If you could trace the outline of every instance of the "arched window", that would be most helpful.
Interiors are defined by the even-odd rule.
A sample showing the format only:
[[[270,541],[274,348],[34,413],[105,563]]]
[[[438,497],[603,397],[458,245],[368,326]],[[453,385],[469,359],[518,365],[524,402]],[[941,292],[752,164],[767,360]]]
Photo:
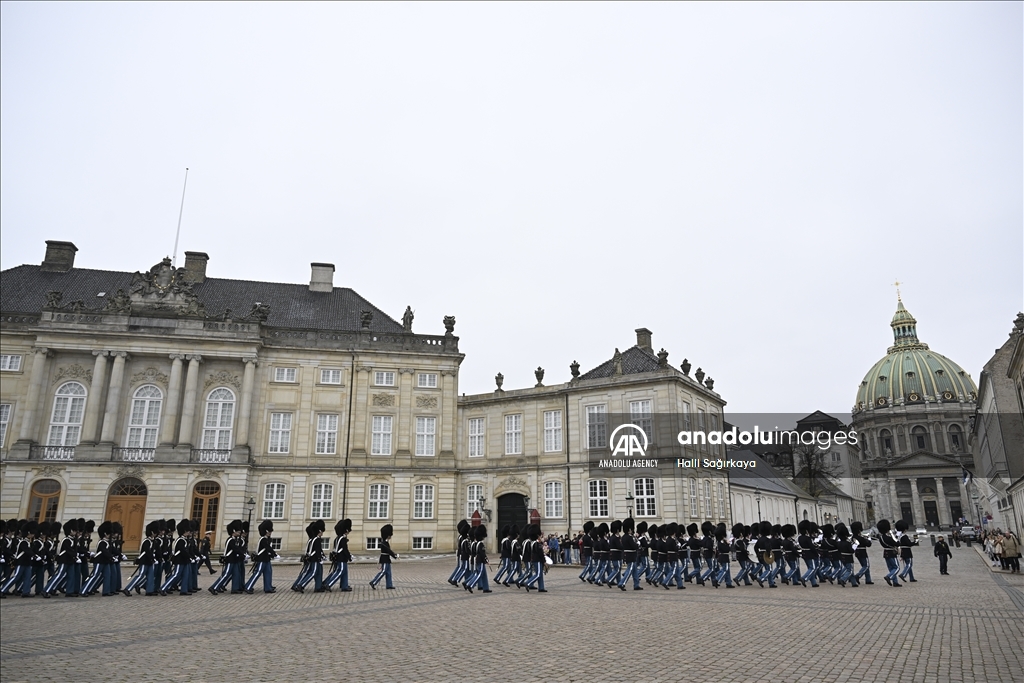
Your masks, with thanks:
[[[880,446],[880,450],[883,455],[886,451],[893,452],[893,441],[891,432],[887,429],[882,429],[879,436]]]
[[[221,387],[210,392],[207,400],[202,442],[202,449],[226,450],[231,448],[235,395],[231,390]]]
[[[926,429],[921,426],[917,426],[912,429],[911,436],[912,442],[917,450],[924,450],[928,448],[928,437]]]
[[[112,487],[110,493],[111,496],[145,496],[149,493],[144,482],[136,478],[130,477],[119,479]]]
[[[31,489],[28,516],[28,520],[39,522],[52,522],[56,520],[61,490],[61,484],[57,480],[49,479],[43,479],[34,483]]]
[[[145,385],[138,388],[134,393],[128,431],[127,448],[155,448],[157,444],[159,422],[162,403],[162,391],[154,385]]]
[[[963,451],[963,442],[962,431],[958,424],[949,426],[949,439],[951,448],[953,452],[959,452]]]
[[[85,387],[81,384],[76,382],[69,382],[60,386],[57,391],[55,397],[47,445],[52,446],[76,446],[80,440],[82,422],[87,394]]]

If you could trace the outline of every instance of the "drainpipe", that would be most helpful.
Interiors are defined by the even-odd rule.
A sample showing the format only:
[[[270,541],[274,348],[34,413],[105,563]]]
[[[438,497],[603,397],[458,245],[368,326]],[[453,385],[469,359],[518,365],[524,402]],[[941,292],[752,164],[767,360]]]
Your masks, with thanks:
[[[347,488],[349,476],[349,466],[350,444],[352,425],[352,416],[355,388],[355,364],[356,356],[353,352],[351,355],[351,362],[349,392],[350,392],[347,422],[344,469],[344,475],[342,495],[341,512],[340,518],[345,518],[346,514]]]

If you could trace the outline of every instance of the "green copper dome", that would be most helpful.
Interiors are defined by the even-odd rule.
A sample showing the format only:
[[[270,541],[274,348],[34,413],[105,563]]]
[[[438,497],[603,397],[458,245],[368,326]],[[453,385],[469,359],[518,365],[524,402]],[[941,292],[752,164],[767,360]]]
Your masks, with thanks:
[[[941,402],[961,403],[974,401],[977,395],[977,387],[968,374],[958,365],[944,356],[933,351],[917,338],[916,321],[900,300],[890,325],[894,335],[894,345],[887,350],[887,354],[870,369],[859,387],[854,411],[886,408],[895,405]]]

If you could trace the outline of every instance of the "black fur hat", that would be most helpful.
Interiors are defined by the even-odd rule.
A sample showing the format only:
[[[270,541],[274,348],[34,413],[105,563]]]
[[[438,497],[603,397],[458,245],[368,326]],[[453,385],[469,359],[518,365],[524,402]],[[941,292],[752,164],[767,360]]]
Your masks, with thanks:
[[[519,528],[517,524],[512,524],[509,531],[508,536],[511,538],[518,538],[520,534]]]
[[[646,521],[642,521],[637,524],[636,529],[637,533],[641,535],[648,531],[649,526]]]
[[[457,530],[460,536],[467,534],[470,528],[470,524],[464,519],[463,519],[458,522],[457,526]]]
[[[896,522],[895,527],[897,531],[901,532],[905,532],[909,527],[908,523],[905,520],[901,519]]]
[[[586,521],[583,526],[583,531],[588,534],[594,529],[595,525],[594,521]]]
[[[144,532],[147,537],[155,535],[157,532],[157,525],[160,520],[155,520],[148,522],[145,527]]]
[[[818,524],[814,521],[810,522],[810,527],[811,535],[816,535],[820,532],[820,528]]]
[[[835,527],[835,534],[838,538],[843,539],[848,538],[850,534],[848,529],[844,523],[840,522]]]
[[[241,529],[241,520],[233,520],[227,524],[226,529],[229,535],[232,534]]]
[[[346,533],[345,528],[345,520],[341,519],[334,525],[334,530],[336,537]]]
[[[164,531],[168,533],[173,533],[176,528],[176,521],[172,518],[164,520]]]
[[[100,525],[97,531],[98,535],[101,537],[110,535],[112,525],[110,521],[103,521]]]
[[[111,534],[116,535],[123,535],[123,527],[120,522],[114,521],[111,525]]]
[[[352,530],[352,521],[349,517],[342,520],[344,523],[344,529],[345,533],[350,533]]]
[[[200,529],[200,523],[198,519],[192,519],[190,522],[190,530],[193,532],[198,532]]]
[[[860,534],[863,530],[863,524],[859,521],[855,521],[851,523],[851,530],[852,534],[856,535]]]
[[[882,519],[877,522],[877,528],[880,533],[884,534],[890,532],[892,528],[889,519]]]
[[[94,520],[89,520],[84,523],[84,525],[80,526],[80,530],[84,529],[85,533],[89,534],[93,533],[96,527],[96,524]]]
[[[698,525],[695,523],[690,523],[686,528],[688,534],[692,537],[696,537],[698,530]]]
[[[76,531],[77,523],[76,519],[71,519],[64,523],[63,528],[65,536],[69,536]],[[4,533],[1,530],[0,533]]]
[[[32,521],[26,520],[26,522],[22,528],[22,535],[26,536],[30,534],[33,535],[37,535],[39,526],[36,521]]]
[[[184,519],[177,523],[176,529],[179,536],[183,535],[190,530],[191,526],[187,519]]]
[[[539,525],[533,524],[529,526],[528,534],[527,535],[529,539],[534,541],[538,540],[542,533]]]
[[[247,520],[241,522],[241,529],[244,535],[248,535],[250,531],[250,522]],[[195,522],[193,528],[192,526],[193,531],[198,530],[198,524],[199,523]]]
[[[809,534],[810,530],[810,521],[805,519],[799,522],[797,527],[800,534],[805,535]]]
[[[716,540],[721,540],[725,539],[726,535],[726,529],[724,524],[717,526],[714,533]]]
[[[771,522],[766,520],[762,520],[759,525],[759,531],[761,536],[770,536],[772,532],[772,528],[773,526]]]
[[[753,532],[752,527],[749,525],[744,525],[743,528],[743,535],[746,536],[750,536]]]
[[[716,526],[716,534],[718,530],[720,530],[724,532],[727,530],[727,525],[723,522],[719,522]]]
[[[772,526],[771,535],[776,536],[781,535],[781,530],[782,528],[780,524],[776,524]]]
[[[602,522],[597,529],[599,536],[607,536],[610,530],[608,523]]]
[[[738,538],[743,536],[744,530],[743,532],[744,527],[742,523],[735,523],[732,528],[732,532],[733,536]]]
[[[676,522],[672,522],[667,525],[666,533],[671,536],[676,536],[679,532],[679,524]]]
[[[485,524],[480,524],[475,531],[475,537],[477,541],[483,541],[487,536],[487,530]]]
[[[634,532],[635,528],[635,520],[631,517],[624,520],[621,525],[621,530],[626,533],[630,533]]]
[[[508,536],[510,531],[510,525],[506,523],[501,529],[500,533],[499,538],[504,538]]]
[[[659,531],[660,527],[655,524],[651,524],[647,529],[648,533],[652,538],[656,537]]]
[[[787,524],[782,526],[781,533],[784,538],[790,538],[795,535],[797,530],[795,526],[791,524]]]
[[[274,529],[272,520],[263,520],[258,527],[258,531],[261,536],[265,535],[268,532],[273,532]]]
[[[714,524],[710,521],[704,521],[701,526],[701,531],[704,536],[709,536],[713,534],[714,530]]]
[[[315,522],[311,522],[305,529],[305,533],[310,540],[316,537],[318,533],[318,527]]]
[[[621,533],[622,529],[622,522],[618,520],[613,520],[610,526],[610,533],[615,534]]]
[[[324,519],[320,519],[315,522],[318,532],[323,533],[326,531],[326,523]],[[247,525],[243,522],[243,531],[247,531]]]
[[[393,527],[391,524],[387,524],[380,528],[380,537],[385,540],[391,538],[393,535]]]
[[[821,532],[824,538],[830,538],[835,535],[835,527],[831,524],[826,524],[821,527]]]

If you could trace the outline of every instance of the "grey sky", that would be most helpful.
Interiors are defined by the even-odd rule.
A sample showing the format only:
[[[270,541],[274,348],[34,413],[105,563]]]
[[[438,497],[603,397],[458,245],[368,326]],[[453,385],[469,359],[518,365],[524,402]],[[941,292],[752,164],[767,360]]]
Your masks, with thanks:
[[[862,377],[889,345],[897,276],[922,339],[976,377],[1023,305],[1022,4],[624,4],[270,5],[3,3],[0,69],[2,268],[42,261],[45,238],[74,241],[82,268],[144,270],[172,251],[184,167],[191,167],[179,249],[210,253],[210,276],[308,283],[311,260],[336,263],[335,285],[351,287],[396,318],[412,304],[418,333],[443,333],[442,315],[456,315],[464,361],[459,390],[489,392],[499,370],[508,389],[533,385],[536,366],[547,368],[546,384],[566,381],[573,358],[586,370],[636,342],[633,328],[647,326],[676,367],[686,357],[714,378],[731,411],[847,411]]]

